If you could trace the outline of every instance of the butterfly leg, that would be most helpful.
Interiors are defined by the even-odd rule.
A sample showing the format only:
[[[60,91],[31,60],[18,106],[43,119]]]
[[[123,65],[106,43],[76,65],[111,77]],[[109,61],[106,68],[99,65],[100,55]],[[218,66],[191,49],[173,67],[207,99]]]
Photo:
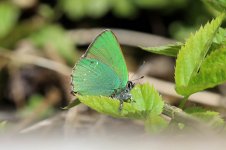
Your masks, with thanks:
[[[123,107],[123,103],[124,101],[123,100],[118,100],[120,101],[119,110],[120,114],[121,112]]]
[[[136,102],[134,98],[131,96],[131,98],[129,99],[131,103],[135,103]]]

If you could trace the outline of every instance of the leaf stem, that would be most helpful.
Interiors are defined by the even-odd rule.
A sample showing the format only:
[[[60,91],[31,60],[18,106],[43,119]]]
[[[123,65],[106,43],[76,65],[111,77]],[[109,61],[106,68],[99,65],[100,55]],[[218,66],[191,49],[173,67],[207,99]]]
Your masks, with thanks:
[[[189,96],[184,96],[182,100],[180,101],[179,108],[182,109],[183,109],[185,104],[187,101]]]
[[[200,120],[186,113],[181,109],[174,106],[172,106],[170,105],[165,103],[164,106],[162,114],[169,117],[179,123],[183,123],[195,129],[202,130],[205,128],[210,128],[206,125]]]

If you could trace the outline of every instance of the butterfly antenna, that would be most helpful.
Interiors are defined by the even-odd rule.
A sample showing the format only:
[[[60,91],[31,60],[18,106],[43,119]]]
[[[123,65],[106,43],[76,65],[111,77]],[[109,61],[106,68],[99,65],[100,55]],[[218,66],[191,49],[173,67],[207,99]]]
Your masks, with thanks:
[[[133,79],[135,75],[139,73],[144,67],[146,62],[144,60],[141,66],[140,64],[140,66],[137,70],[136,73],[133,74],[131,78],[132,80],[131,81],[139,80],[140,79],[144,78],[144,76],[138,77],[140,78]]]
[[[140,77],[132,80],[130,81],[134,81],[139,80],[145,77],[143,76]]]

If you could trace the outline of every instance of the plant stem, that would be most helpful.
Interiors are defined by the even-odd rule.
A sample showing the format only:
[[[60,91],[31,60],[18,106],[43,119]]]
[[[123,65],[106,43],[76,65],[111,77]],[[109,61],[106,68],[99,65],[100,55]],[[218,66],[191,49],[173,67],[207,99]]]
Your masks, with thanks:
[[[206,125],[200,120],[186,113],[181,109],[174,106],[172,106],[168,104],[165,103],[164,106],[162,114],[167,116],[179,123],[183,123],[191,127],[195,128],[199,130],[202,130],[206,128],[210,128]]]
[[[185,104],[187,101],[189,96],[185,96],[180,102],[179,107],[181,109],[183,109]]]

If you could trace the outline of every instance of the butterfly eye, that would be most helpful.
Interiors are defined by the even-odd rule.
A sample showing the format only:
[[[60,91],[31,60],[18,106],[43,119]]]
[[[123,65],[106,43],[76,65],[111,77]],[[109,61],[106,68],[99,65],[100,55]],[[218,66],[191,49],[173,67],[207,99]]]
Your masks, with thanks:
[[[133,88],[135,84],[133,82],[129,81],[128,80],[127,87],[128,89],[132,89]]]

